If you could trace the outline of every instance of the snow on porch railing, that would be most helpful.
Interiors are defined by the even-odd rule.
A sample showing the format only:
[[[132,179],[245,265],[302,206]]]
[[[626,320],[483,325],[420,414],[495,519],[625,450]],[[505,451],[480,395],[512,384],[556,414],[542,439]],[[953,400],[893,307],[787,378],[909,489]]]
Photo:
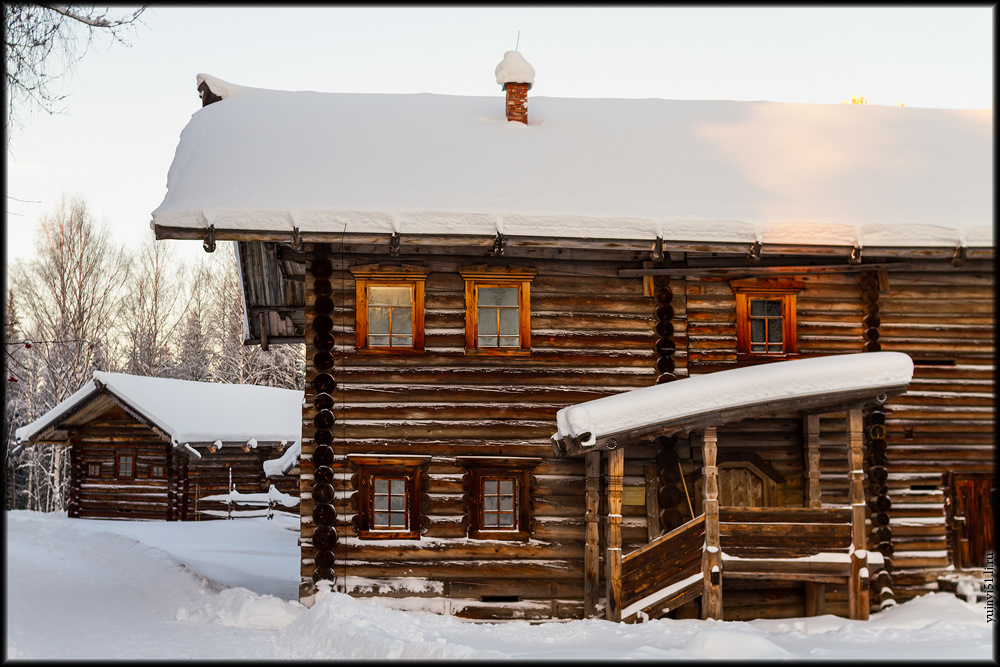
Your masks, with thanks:
[[[299,505],[299,499],[279,491],[271,484],[267,493],[241,493],[234,488],[224,494],[217,494],[201,497],[199,501],[217,502],[226,504],[227,510],[215,510],[209,509],[201,510],[201,513],[211,516],[224,516],[228,519],[253,517],[266,515],[271,520],[278,505],[289,508]],[[238,510],[236,506],[246,506],[260,508],[255,510]]]
[[[705,540],[705,515],[703,514],[623,557],[621,566],[622,622],[635,615],[650,615],[663,613],[682,604],[701,592],[702,574],[702,552]]]

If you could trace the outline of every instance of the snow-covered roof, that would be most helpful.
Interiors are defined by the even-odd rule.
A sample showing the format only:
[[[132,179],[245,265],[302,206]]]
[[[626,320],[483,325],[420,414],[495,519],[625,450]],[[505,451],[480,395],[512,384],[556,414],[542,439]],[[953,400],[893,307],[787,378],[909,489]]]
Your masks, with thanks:
[[[198,110],[184,129],[168,176],[166,198],[153,213],[152,225],[167,238],[172,228],[292,232],[496,235],[515,236],[715,242],[879,247],[993,247],[993,111],[876,106],[647,99],[576,99],[529,96],[530,123],[506,122],[504,98],[437,95],[289,92],[236,86],[207,75],[198,75],[222,99]]]
[[[169,436],[175,445],[218,441],[222,444],[238,443],[256,445],[257,441],[298,443],[301,438],[301,409],[304,391],[259,386],[200,382],[166,378],[147,377],[97,371],[83,387],[37,420],[16,430],[15,435],[18,442],[26,442],[50,426],[57,425],[105,389],[129,409]]]
[[[266,477],[287,475],[297,463],[298,464],[301,453],[301,439],[285,451],[281,457],[263,462],[263,469]]]
[[[569,450],[592,448],[601,439],[655,427],[665,430],[671,426],[687,426],[707,417],[714,419],[714,423],[725,423],[726,412],[746,406],[775,406],[789,401],[789,409],[805,404],[811,397],[831,398],[853,392],[866,392],[872,396],[884,392],[898,392],[912,380],[913,362],[906,354],[895,352],[874,352],[783,361],[744,367],[687,378],[659,385],[641,388],[563,408],[557,412],[557,431],[551,438],[558,444],[570,444]]]

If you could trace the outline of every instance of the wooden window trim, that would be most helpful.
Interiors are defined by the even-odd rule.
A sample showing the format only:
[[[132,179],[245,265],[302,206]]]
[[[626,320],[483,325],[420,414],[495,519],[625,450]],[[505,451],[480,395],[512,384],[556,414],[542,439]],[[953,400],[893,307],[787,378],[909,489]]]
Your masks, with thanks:
[[[767,360],[786,359],[798,356],[797,341],[797,293],[803,289],[805,283],[784,279],[735,280],[730,283],[736,299],[736,320],[737,360]],[[780,300],[782,309],[782,340],[783,348],[780,353],[757,352],[751,351],[750,328],[750,302],[754,299]]]
[[[101,463],[87,463],[87,476],[92,478],[101,477]]]
[[[531,512],[530,479],[531,471],[540,463],[542,459],[528,458],[457,457],[459,464],[467,471],[466,484],[468,535],[471,539],[525,541],[529,539],[532,531]],[[483,481],[491,479],[507,479],[515,481],[515,519],[514,526],[507,528],[487,527],[483,525]]]
[[[530,356],[531,342],[531,282],[536,274],[535,270],[524,267],[494,266],[479,265],[472,267],[460,267],[459,272],[465,282],[466,328],[466,354],[492,356]],[[478,344],[478,308],[477,291],[479,287],[494,288],[518,288],[519,327],[519,346],[515,348],[480,348]]]
[[[135,450],[119,450],[115,452],[115,479],[135,479],[136,475],[136,469],[137,463]],[[121,459],[124,457],[131,457],[131,470],[130,474],[122,474],[121,469]]]
[[[411,355],[424,353],[425,327],[425,283],[429,270],[417,265],[366,265],[348,268],[355,278],[356,351],[360,354],[393,355]],[[368,288],[372,286],[385,286],[394,287],[407,286],[412,289],[413,341],[412,345],[395,347],[383,346],[372,347],[368,345]]]
[[[357,512],[355,526],[359,538],[376,540],[389,539],[419,539],[421,524],[421,499],[422,477],[431,457],[347,455],[349,460],[356,468],[355,482],[357,490]],[[406,480],[407,511],[407,527],[402,530],[387,528],[374,528],[374,485],[372,481],[376,478],[402,478]]]
[[[165,466],[156,464],[150,466],[150,478],[165,478]],[[156,474],[158,469],[160,474]]]

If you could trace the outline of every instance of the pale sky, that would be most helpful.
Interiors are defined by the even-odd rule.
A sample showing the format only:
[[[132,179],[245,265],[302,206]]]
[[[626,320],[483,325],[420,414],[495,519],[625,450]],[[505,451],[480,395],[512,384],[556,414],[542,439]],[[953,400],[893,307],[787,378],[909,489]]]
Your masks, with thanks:
[[[451,7],[204,7],[189,6],[150,7],[127,48],[99,39],[64,81],[65,114],[23,116],[24,127],[12,134],[7,157],[6,262],[31,256],[39,217],[53,209],[62,195],[82,195],[119,241],[132,246],[150,236],[150,213],[161,203],[179,134],[200,104],[194,78],[203,72],[242,86],[328,92],[431,93],[503,97],[493,69],[515,44],[536,72],[532,96],[744,100],[833,104],[861,94],[872,104],[943,108],[993,108],[993,7],[810,7],[806,8],[668,7],[507,8]],[[172,241],[183,257],[202,252],[198,241]]]

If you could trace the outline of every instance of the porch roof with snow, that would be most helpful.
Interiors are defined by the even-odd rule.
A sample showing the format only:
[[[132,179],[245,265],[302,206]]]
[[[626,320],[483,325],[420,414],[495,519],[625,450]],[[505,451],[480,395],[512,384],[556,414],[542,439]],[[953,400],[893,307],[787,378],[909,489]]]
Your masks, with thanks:
[[[993,111],[876,106],[647,99],[576,99],[529,96],[529,124],[505,121],[503,98],[416,94],[370,94],[273,91],[234,85],[204,74],[197,81],[221,99],[198,110],[183,131],[167,179],[167,194],[150,221],[158,238],[203,238],[211,225],[219,239],[271,240],[325,234],[467,235],[621,240],[768,245],[991,249],[993,245]]]
[[[702,429],[745,419],[783,413],[839,409],[871,402],[882,402],[904,391],[912,378],[913,362],[906,354],[895,352],[875,352],[774,362],[722,371],[629,391],[564,408],[557,412],[557,432],[551,437],[557,455],[576,455],[586,451],[616,448],[644,438]]]
[[[260,386],[200,382],[166,378],[147,377],[97,371],[83,387],[37,420],[16,430],[15,436],[18,443],[33,441],[56,441],[56,431],[70,425],[86,422],[116,404],[139,421],[157,430],[174,445],[197,444],[245,445],[254,441],[261,443],[286,443],[291,446],[300,441],[303,391]]]

